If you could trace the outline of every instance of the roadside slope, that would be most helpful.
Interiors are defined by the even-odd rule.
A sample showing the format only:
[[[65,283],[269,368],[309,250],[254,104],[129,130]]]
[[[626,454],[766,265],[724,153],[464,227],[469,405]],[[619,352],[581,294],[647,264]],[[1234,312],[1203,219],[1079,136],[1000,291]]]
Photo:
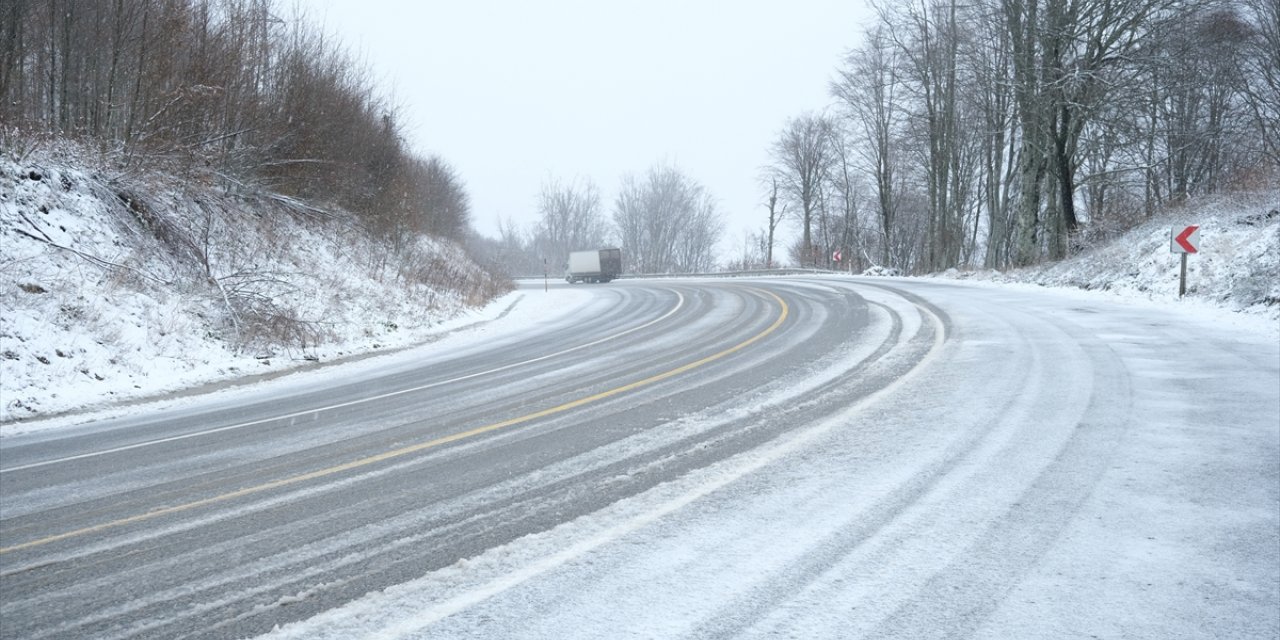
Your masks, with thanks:
[[[1271,190],[1203,198],[1149,220],[1110,241],[1088,248],[1066,260],[1007,271],[947,271],[942,277],[1010,282],[1026,282],[1046,286],[1108,291],[1131,299],[1178,300],[1179,256],[1169,251],[1171,229],[1199,225],[1200,251],[1188,257],[1187,304],[1220,307],[1280,320],[1280,191]]]
[[[435,326],[486,303],[510,286],[481,269],[453,242],[424,237],[412,238],[397,254],[359,227],[351,215],[230,182],[208,172],[120,172],[106,165],[91,167],[93,154],[71,149],[24,158],[0,157],[0,383],[0,422],[50,415],[242,376],[287,369],[312,361],[421,342]]]

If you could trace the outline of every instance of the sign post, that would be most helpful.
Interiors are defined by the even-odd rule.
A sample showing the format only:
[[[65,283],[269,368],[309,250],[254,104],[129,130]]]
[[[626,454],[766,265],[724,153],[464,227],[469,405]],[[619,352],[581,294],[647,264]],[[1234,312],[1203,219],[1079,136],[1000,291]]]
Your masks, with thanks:
[[[1176,228],[1171,229],[1171,238],[1170,249],[1171,253],[1180,253],[1180,273],[1179,298],[1183,297],[1186,291],[1187,255],[1198,252],[1198,225],[1191,225],[1180,230]]]

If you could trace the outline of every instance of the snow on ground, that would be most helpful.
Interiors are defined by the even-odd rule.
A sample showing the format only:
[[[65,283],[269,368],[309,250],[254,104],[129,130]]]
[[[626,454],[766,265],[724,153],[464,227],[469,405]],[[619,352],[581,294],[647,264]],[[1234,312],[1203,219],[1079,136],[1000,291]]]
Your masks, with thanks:
[[[306,206],[274,196],[236,194],[223,186],[185,183],[165,176],[112,174],[109,168],[94,167],[73,147],[73,162],[61,150],[26,159],[0,158],[0,391],[0,424],[115,404],[223,381],[238,380],[428,341],[451,318],[466,317],[475,299],[442,288],[397,281],[404,272],[456,264],[455,279],[476,280],[478,271],[457,247],[438,242],[422,249],[428,259],[411,265],[389,263],[385,253],[339,219],[320,222]],[[1219,198],[1149,222],[1110,244],[1059,263],[1009,272],[947,272],[946,277],[1110,291],[1128,299],[1176,300],[1178,257],[1168,252],[1169,228],[1200,224],[1201,253],[1190,257],[1189,292],[1183,306],[1236,309],[1276,320],[1280,312],[1280,192]],[[243,327],[227,313],[229,295],[255,306],[267,320]],[[192,273],[193,259],[205,272]]]
[[[801,592],[766,593],[784,601],[749,629],[794,637],[835,636],[862,612],[920,609],[919,594],[952,586],[923,576],[925,569],[985,543],[980,536],[999,514],[1010,474],[1034,471],[997,465],[1017,426],[1011,418],[989,445],[974,450],[979,459],[898,518],[873,545],[844,539],[860,529],[858,505],[870,510],[902,480],[887,467],[872,475],[861,434],[841,435],[841,427],[866,420],[875,397],[782,439],[540,534],[532,535],[279,631],[278,638],[460,636],[563,637],[568,627],[581,636],[696,634],[698,622],[734,627],[715,612],[765,592],[749,587],[762,574],[786,583],[792,566],[823,556],[823,543],[857,548]],[[324,342],[260,353],[232,348],[234,327],[216,321],[222,302],[210,289],[195,284],[145,221],[122,211],[111,180],[57,163],[0,161],[0,422],[84,408],[297,366],[305,356],[328,360],[420,344],[454,328],[469,327],[429,345],[330,368],[316,367],[271,383],[273,392],[360,367],[392,367],[421,357],[425,349],[462,349],[489,341],[541,318],[563,316],[591,298],[588,290],[560,289],[550,295],[512,294],[472,311],[465,300],[431,290],[384,286],[389,273],[374,249],[305,216],[276,219],[267,228],[291,250],[269,256],[257,247],[237,247],[231,228],[208,226],[206,254],[216,257],[224,280],[273,294],[323,332]],[[1166,366],[1138,334],[1116,341],[1117,354],[1141,373],[1134,414],[1161,409],[1161,421],[1137,422],[1110,468],[1096,468],[1098,489],[1079,498],[1082,514],[1062,532],[1061,541],[993,615],[987,635],[1028,627],[1027,636],[1063,637],[1079,622],[1072,603],[1083,599],[1104,610],[1102,635],[1156,637],[1196,620],[1137,619],[1150,598],[1175,602],[1208,583],[1249,612],[1276,601],[1275,584],[1242,599],[1230,589],[1258,588],[1224,572],[1216,557],[1188,553],[1219,541],[1202,536],[1247,517],[1275,518],[1275,514],[1222,509],[1217,476],[1188,474],[1170,482],[1171,460],[1203,464],[1246,460],[1229,432],[1209,436],[1191,407],[1166,402],[1160,387],[1191,382],[1164,379]],[[1236,335],[1242,343],[1275,346],[1280,332],[1280,216],[1275,195],[1220,201],[1152,222],[1114,242],[1061,263],[1007,273],[949,273],[976,290],[1037,290],[1053,309],[1071,310],[1081,301],[1116,301],[1147,321],[1153,308],[1177,319],[1181,331]],[[1200,223],[1202,253],[1190,257],[1190,296],[1177,300],[1177,256],[1168,253],[1169,227]],[[1161,570],[1165,585],[1106,582],[1116,546],[1127,571]],[[193,197],[163,182],[152,199],[192,223],[208,208],[177,206]],[[929,419],[909,424],[920,440],[893,450],[935,455],[948,443],[929,439]],[[73,423],[76,416],[4,425],[0,435]],[[957,382],[977,389],[989,382],[958,358],[953,367]],[[1141,332],[1099,313],[1097,335]],[[1008,556],[994,555],[960,573],[983,578]],[[831,602],[862,607],[844,620],[817,615]],[[904,587],[865,569],[898,562]],[[906,628],[927,622],[901,615],[886,622]],[[638,580],[656,580],[640,599],[631,599]],[[952,518],[953,530],[927,521],[932,514]],[[240,388],[224,395],[259,393],[262,389]],[[1061,411],[1037,413],[1051,424]],[[809,615],[787,618],[787,606]],[[1260,490],[1245,482],[1240,495]],[[586,611],[597,618],[565,618]],[[1248,623],[1238,616],[1219,623]]]
[[[1199,225],[1199,252],[1188,256],[1187,294],[1183,300],[1188,306],[1225,308],[1263,316],[1274,320],[1280,318],[1280,190],[1207,197],[1193,201],[1169,213],[1150,220],[1111,241],[1089,249],[1066,260],[1006,272],[949,270],[942,277],[984,280],[1112,292],[1125,299],[1178,301],[1180,255],[1170,252],[1171,231]]]
[[[192,378],[196,384],[191,393],[167,394],[145,394],[138,400],[80,412],[70,412],[49,417],[10,422],[0,426],[0,438],[60,428],[92,421],[110,420],[162,410],[178,409],[203,405],[213,400],[223,403],[253,402],[263,396],[288,394],[294,390],[312,389],[315,385],[338,377],[361,376],[376,372],[384,374],[418,366],[424,358],[450,358],[463,351],[503,338],[510,332],[527,329],[531,318],[553,319],[572,313],[589,299],[583,292],[559,290],[552,296],[532,296],[519,292],[508,293],[482,308],[468,310],[453,318],[417,332],[405,338],[416,340],[417,344],[387,347],[356,354],[330,362],[298,364],[264,376]]]
[[[238,192],[191,177],[113,174],[108,167],[85,168],[87,153],[70,160],[52,152],[19,161],[5,155],[0,166],[0,423],[119,403],[211,383],[288,370],[358,354],[420,344],[443,329],[443,322],[468,316],[476,303],[500,289],[453,244],[425,240],[398,261],[355,229],[346,214],[322,212],[274,194]]]

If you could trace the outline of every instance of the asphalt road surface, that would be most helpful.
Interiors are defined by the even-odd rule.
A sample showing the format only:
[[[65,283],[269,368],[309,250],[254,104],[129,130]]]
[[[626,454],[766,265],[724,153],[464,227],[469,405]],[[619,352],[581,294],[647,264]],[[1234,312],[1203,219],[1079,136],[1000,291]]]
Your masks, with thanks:
[[[464,331],[387,365],[211,397],[170,409],[0,439],[0,635],[4,638],[236,638],[282,630],[303,637],[374,635],[378,637],[1276,637],[1280,630],[1280,346],[1274,338],[1141,307],[1041,293],[921,281],[816,277],[637,281],[527,289],[524,296],[565,296],[561,313],[526,314],[519,304],[478,339]],[[414,607],[370,604],[365,595],[415,584]]]

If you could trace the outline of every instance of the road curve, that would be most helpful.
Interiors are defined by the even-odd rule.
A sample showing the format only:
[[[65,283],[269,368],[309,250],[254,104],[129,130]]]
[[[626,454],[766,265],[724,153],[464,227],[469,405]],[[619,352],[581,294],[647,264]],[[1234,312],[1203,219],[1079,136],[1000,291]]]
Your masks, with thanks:
[[[512,320],[479,339],[446,340],[382,370],[254,391],[176,410],[0,439],[0,636],[7,638],[246,637],[285,625],[281,637],[566,637],[1089,637],[1269,637],[1280,629],[1280,544],[1280,345],[1138,308],[1059,296],[904,280],[780,279],[622,282],[524,293],[572,300],[560,314]]]
[[[891,329],[867,324],[874,307],[855,294],[748,284],[622,284],[594,290],[592,299],[570,316],[512,331],[484,345],[443,353],[438,359],[371,378],[330,383],[283,398],[265,398],[3,440],[0,461],[0,583],[5,637],[227,637],[267,630],[573,518],[768,439],[777,429],[734,430],[729,423],[682,430],[656,429],[684,416],[721,412],[749,393],[765,393],[773,377],[827,356],[822,345],[894,340]]]

